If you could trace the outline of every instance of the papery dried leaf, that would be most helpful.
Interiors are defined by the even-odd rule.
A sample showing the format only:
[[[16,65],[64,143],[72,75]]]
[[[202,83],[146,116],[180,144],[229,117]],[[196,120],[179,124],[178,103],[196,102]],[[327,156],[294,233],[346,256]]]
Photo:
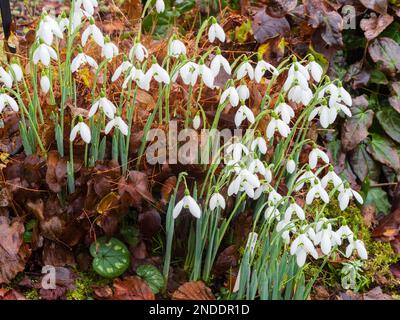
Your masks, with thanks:
[[[146,238],[151,239],[161,228],[161,218],[159,213],[153,208],[139,214],[139,226],[141,234]]]
[[[165,180],[165,181],[161,188],[161,203],[165,205],[166,204],[167,204],[174,189],[176,185],[177,181],[177,177],[176,176],[172,176]]]
[[[382,14],[387,14],[388,0],[360,0],[361,3],[367,8],[375,11]]]
[[[153,202],[154,200],[149,190],[149,185],[147,176],[145,173],[137,171],[130,171],[127,180],[123,177],[119,181],[118,191],[122,202],[125,202],[134,207],[141,209],[143,200]]]
[[[373,16],[367,19],[362,19],[360,23],[360,27],[364,32],[364,34],[367,39],[367,40],[371,40],[375,38],[393,22],[393,16],[392,16],[388,14],[383,14],[385,15],[380,15],[379,17]]]
[[[290,32],[290,26],[286,18],[275,18],[270,16],[266,14],[265,10],[259,10],[254,17],[252,22],[252,26],[255,40],[260,43],[264,43],[267,40],[278,36],[282,37],[286,35]]]
[[[295,9],[297,5],[297,0],[262,0],[260,2],[266,5],[266,12],[271,16],[277,18],[281,18],[283,17],[291,11]]]
[[[115,192],[111,192],[101,199],[101,200],[98,204],[96,208],[96,209],[99,214],[103,214],[112,209],[116,208],[118,204],[119,200],[119,196]]]
[[[114,294],[113,299],[116,300],[155,300],[155,296],[151,289],[145,281],[140,278],[136,276],[128,276],[122,280],[118,279],[114,280]]]
[[[191,281],[193,282],[188,282],[180,286],[172,295],[172,300],[215,300],[215,297],[212,292],[210,288],[209,288],[201,281]]]

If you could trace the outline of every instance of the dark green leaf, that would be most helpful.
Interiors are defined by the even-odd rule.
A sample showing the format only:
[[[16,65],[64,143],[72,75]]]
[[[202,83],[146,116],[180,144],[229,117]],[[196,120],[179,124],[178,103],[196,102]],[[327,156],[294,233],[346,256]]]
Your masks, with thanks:
[[[161,273],[155,266],[151,265],[141,265],[136,269],[136,273],[147,282],[154,294],[156,294],[163,288],[165,283],[164,280],[163,276]]]
[[[379,121],[379,122],[387,134],[394,140],[399,143],[400,143],[400,114],[391,107],[387,107],[382,110],[378,112],[377,113],[376,115]]]
[[[119,276],[125,272],[128,268],[130,263],[130,254],[127,248],[124,243],[117,239],[111,238],[108,242],[105,237],[103,238],[99,238],[97,241],[92,243],[90,247],[90,252],[94,259],[92,264],[95,271],[102,276],[108,278],[114,278]]]
[[[367,194],[364,205],[368,205],[370,204],[375,206],[377,211],[378,212],[382,212],[386,214],[390,213],[391,206],[388,200],[388,198],[387,194],[382,188],[378,187],[374,187],[370,188]]]
[[[353,151],[350,156],[350,163],[352,168],[354,172],[361,181],[364,181],[366,177],[373,181],[379,181],[380,174],[381,168],[380,164],[375,161],[367,152],[364,144],[359,144]]]
[[[385,137],[378,134],[372,134],[372,138],[370,143],[367,148],[367,151],[371,154],[373,158],[381,163],[386,165],[390,167],[396,171],[396,172],[400,171],[400,160],[396,145],[389,139]]]

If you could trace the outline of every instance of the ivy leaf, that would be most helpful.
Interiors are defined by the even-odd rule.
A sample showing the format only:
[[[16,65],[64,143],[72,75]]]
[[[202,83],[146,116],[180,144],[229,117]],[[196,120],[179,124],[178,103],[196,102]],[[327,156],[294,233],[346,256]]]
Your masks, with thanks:
[[[371,188],[370,188],[367,194],[364,205],[372,205],[376,208],[377,212],[384,212],[382,213],[387,214],[390,212],[391,206],[388,200],[388,196],[387,194],[382,188],[378,187],[373,187]]]
[[[368,48],[368,51],[373,61],[378,64],[381,70],[391,75],[395,75],[397,71],[400,71],[400,46],[393,40],[384,36],[373,41]]]
[[[344,151],[349,151],[353,149],[368,136],[368,129],[372,124],[374,113],[372,110],[364,110],[364,111],[356,107],[352,108],[353,115],[351,118],[347,118],[344,123],[342,129],[341,135],[342,145]]]
[[[392,108],[391,107],[387,107],[377,113],[376,115],[379,122],[387,134],[394,140],[399,143],[400,143],[400,114]]]
[[[379,181],[380,174],[381,168],[380,164],[375,161],[368,153],[364,144],[359,144],[352,152],[350,156],[350,163],[352,168],[354,172],[361,181],[364,181],[367,177],[373,181]]]
[[[163,275],[161,273],[155,266],[146,264],[148,265],[141,265],[136,269],[136,273],[147,282],[154,294],[157,294],[164,287],[165,283]]]
[[[367,151],[371,154],[374,159],[383,164],[393,169],[398,173],[400,170],[400,160],[396,145],[389,139],[385,137],[378,134],[372,134],[372,138],[370,143],[367,148]]]

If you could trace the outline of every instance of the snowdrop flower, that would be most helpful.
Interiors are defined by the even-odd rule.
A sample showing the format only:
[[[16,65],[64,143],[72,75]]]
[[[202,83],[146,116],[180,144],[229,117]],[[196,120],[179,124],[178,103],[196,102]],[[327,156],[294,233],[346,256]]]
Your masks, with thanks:
[[[210,210],[214,210],[217,208],[225,209],[226,204],[224,198],[220,193],[216,192],[211,197],[209,203]]]
[[[333,108],[336,103],[344,102],[347,106],[352,106],[352,99],[350,95],[343,87],[341,83],[337,86],[335,84],[331,83],[320,91],[318,97],[319,98],[321,99],[327,92],[329,95],[329,106]]]
[[[310,153],[309,154],[309,164],[311,169],[313,169],[317,166],[318,160],[319,158],[323,160],[326,164],[329,164],[329,158],[326,153],[321,150],[316,146],[314,146],[314,147]]]
[[[113,127],[118,128],[121,133],[126,136],[128,135],[128,126],[120,116],[118,116],[113,119],[110,120],[107,124],[105,128],[105,133],[106,135],[110,132]]]
[[[283,121],[276,116],[273,115],[267,127],[266,133],[267,139],[271,139],[273,136],[276,130],[278,130],[281,136],[286,138],[290,132],[290,129],[288,125]]]
[[[146,74],[151,78],[152,76],[157,82],[162,83],[169,84],[170,82],[170,78],[168,72],[164,69],[157,63],[153,63],[149,70],[148,70]]]
[[[116,112],[117,111],[115,105],[109,100],[105,97],[104,93],[102,93],[101,97],[93,104],[89,111],[88,117],[92,117],[97,111],[99,107],[105,114],[109,119],[113,119]]]
[[[313,94],[310,88],[303,89],[300,85],[296,82],[294,86],[289,90],[288,95],[288,99],[296,103],[301,103],[305,106],[309,104],[313,97]]]
[[[83,4],[83,8],[88,15],[91,16],[94,14],[94,8],[98,7],[98,3],[97,0],[76,0],[75,6],[77,7],[75,8],[80,8]]]
[[[361,259],[366,260],[368,259],[368,254],[365,248],[365,247],[364,243],[360,240],[359,240],[354,241],[351,237],[351,240],[349,244],[346,248],[345,256],[348,258],[352,255],[353,251],[356,250],[358,254]]]
[[[2,113],[4,109],[8,104],[14,112],[18,112],[19,108],[17,102],[10,96],[4,93],[1,93],[0,96],[0,113]]]
[[[59,38],[61,39],[63,38],[63,34],[56,20],[54,19],[46,13],[45,12],[44,16],[40,22],[39,25],[38,29],[36,33],[36,38],[39,39],[43,40],[43,42],[50,46],[52,45],[53,41],[53,37],[54,35]]]
[[[58,22],[58,25],[61,31],[63,32],[69,28],[69,20],[66,16],[65,13],[62,13],[61,17]]]
[[[72,60],[71,65],[71,72],[73,73],[77,71],[81,66],[87,63],[90,66],[95,69],[99,68],[97,63],[93,58],[88,55],[87,55],[82,52],[81,52],[76,55],[76,57]]]
[[[249,151],[247,147],[241,143],[239,142],[235,142],[237,143],[233,143],[227,146],[226,151],[227,154],[232,154],[233,158],[233,159],[235,162],[239,162],[241,159],[243,154],[248,155],[249,153]]]
[[[294,160],[290,158],[287,162],[286,165],[286,169],[289,174],[292,174],[296,169],[296,164]]]
[[[279,115],[280,115],[281,119],[287,124],[289,124],[291,119],[292,118],[296,115],[295,114],[292,108],[287,104],[283,102],[279,104],[276,106],[274,111]]]
[[[326,188],[330,181],[331,182],[332,182],[335,188],[340,186],[342,185],[342,181],[340,177],[336,174],[333,167],[331,166],[330,165],[329,172],[321,179],[321,183],[324,189],[325,188]]]
[[[23,78],[23,73],[21,67],[16,63],[12,63],[10,66],[10,68],[9,73],[13,80],[20,82]]]
[[[72,20],[72,26],[71,24],[72,29],[70,32],[72,33],[81,25],[83,16],[84,16],[83,10],[82,10],[79,8],[75,8],[75,9],[73,13]]]
[[[56,60],[58,59],[56,51],[51,47],[44,43],[41,43],[36,49],[33,54],[33,60],[34,64],[37,64],[40,60],[44,66],[49,66],[50,62],[50,59]]]
[[[272,73],[275,76],[279,75],[279,73],[277,69],[275,67],[268,63],[263,60],[259,60],[256,66],[255,71],[255,75],[254,75],[256,83],[260,83],[262,78],[264,75],[266,71],[268,71]]]
[[[304,185],[305,182],[309,182],[312,183],[317,179],[318,179],[313,172],[312,172],[310,167],[308,165],[306,172],[301,175],[296,181],[296,183],[297,187],[295,187],[295,191],[298,191],[302,189]]]
[[[119,66],[118,66],[113,75],[111,79],[112,82],[115,82],[121,75],[123,73],[130,69],[133,66],[131,62],[125,59],[124,60]]]
[[[293,200],[288,207],[285,212],[284,219],[288,221],[290,221],[292,217],[292,214],[295,213],[300,220],[305,220],[305,214],[303,209]]]
[[[276,205],[282,200],[282,196],[276,191],[274,190],[276,189],[271,188],[271,189],[268,196],[268,201]]]
[[[148,51],[140,42],[136,43],[135,44],[131,49],[129,53],[129,58],[132,62],[135,57],[139,62],[143,62],[146,57],[147,59],[148,55]]]
[[[288,74],[288,76],[283,86],[283,89],[286,93],[293,85],[298,86],[296,85],[300,86],[303,90],[307,90],[309,88],[308,84],[308,80],[310,79],[309,73],[308,73],[307,69],[298,62],[294,62],[289,69]]]
[[[315,60],[314,62],[314,58],[312,58],[312,59],[306,67],[306,68],[310,73],[312,77],[317,83],[320,82],[323,72],[323,70],[321,66]]]
[[[90,24],[85,30],[82,34],[81,38],[81,42],[83,47],[85,46],[89,38],[89,36],[92,36],[93,40],[101,47],[105,46],[104,45],[104,37],[100,29],[96,26],[94,21],[93,18],[90,18]]]
[[[188,209],[189,211],[195,218],[199,219],[201,216],[201,209],[197,203],[190,195],[188,190],[185,191],[185,196],[176,204],[173,210],[173,218],[176,219],[179,215],[181,212],[183,208]]]
[[[237,86],[237,90],[239,97],[239,99],[244,101],[250,98],[250,92],[248,88],[245,84],[241,84],[238,88]]]
[[[165,4],[163,0],[157,0],[156,3],[156,9],[157,13],[161,13],[164,12],[165,8]]]
[[[264,192],[264,194],[271,190],[272,188],[269,183],[272,181],[268,181],[268,183],[259,184],[261,185],[255,190],[253,199],[256,200],[260,198],[260,197]]]
[[[108,39],[106,39],[104,44],[102,47],[101,56],[106,58],[107,60],[111,60],[113,57],[118,55],[119,51],[118,47]]]
[[[308,121],[310,121],[314,119],[316,115],[319,115],[319,119],[320,123],[323,128],[327,128],[332,122],[331,121],[331,109],[327,106],[326,102],[322,102],[321,106],[317,107],[313,110],[311,112],[309,116]]]
[[[264,213],[264,216],[265,220],[276,219],[279,221],[280,219],[280,213],[278,209],[273,205],[275,204],[269,203],[267,208]]]
[[[199,128],[201,124],[201,119],[199,114],[197,113],[194,118],[193,121],[193,127],[195,130],[199,129]]]
[[[47,94],[49,92],[50,88],[50,81],[47,75],[43,75],[40,80],[40,83],[41,89],[44,94]]]
[[[122,86],[125,90],[129,81],[135,81],[139,88],[140,88],[147,91],[150,89],[150,83],[152,74],[148,71],[145,75],[142,70],[138,69],[136,69],[133,65],[130,70],[129,74],[125,79]]]
[[[255,118],[253,113],[251,109],[246,106],[247,105],[242,104],[239,108],[235,115],[235,117],[234,119],[236,127],[240,127],[240,126],[245,119],[247,119],[252,125],[255,121]]]
[[[221,66],[222,66],[225,72],[230,75],[231,73],[231,67],[227,59],[221,55],[220,51],[218,50],[217,54],[213,59],[210,64],[210,68],[214,77],[215,77],[219,74]]]
[[[254,79],[254,70],[252,66],[248,61],[249,60],[246,60],[238,67],[236,75],[237,79],[240,80],[246,76],[247,74],[251,81],[252,80]]]
[[[178,57],[181,55],[186,55],[186,48],[183,42],[177,39],[176,39],[172,41],[169,46],[168,54],[173,57]]]
[[[290,250],[291,255],[296,255],[297,266],[301,267],[305,265],[306,258],[309,253],[314,259],[318,259],[318,254],[313,244],[310,239],[309,239],[305,233],[302,233],[292,242]]]
[[[351,96],[343,87],[341,83],[339,83],[338,88],[338,101],[336,102],[343,102],[348,106],[352,106],[352,100]]]
[[[211,18],[212,23],[208,31],[208,37],[210,42],[213,43],[217,37],[221,42],[225,42],[225,37],[226,39],[225,33],[222,27],[219,25],[214,17]]]
[[[336,233],[341,239],[343,238],[347,238],[349,242],[353,240],[353,233],[351,229],[349,228],[347,224],[343,225],[336,231]]]
[[[259,187],[260,183],[258,177],[246,169],[242,169],[244,170],[241,170],[237,177],[232,181],[228,188],[228,196],[230,196],[234,194],[236,194],[240,191],[245,191],[249,198],[254,198],[254,189]]]
[[[236,107],[239,103],[239,96],[237,90],[231,85],[222,93],[219,104],[223,104],[228,98],[231,105],[231,106]]]
[[[339,103],[335,103],[330,109],[330,124],[332,124],[336,119],[337,115],[341,110],[346,116],[351,117],[352,117],[352,115],[351,111],[346,105]]]
[[[295,225],[289,220],[288,220],[285,219],[278,222],[276,227],[276,231],[279,232],[283,231],[282,234],[282,238],[284,241],[284,242],[288,244],[290,241],[290,235],[291,231],[293,234],[296,230]]]
[[[322,186],[318,178],[317,178],[312,181],[312,185],[306,196],[306,202],[307,204],[311,204],[315,198],[321,198],[325,203],[329,203],[329,196],[328,194]]]
[[[261,154],[266,154],[267,150],[267,146],[266,142],[264,138],[260,136],[253,140],[253,141],[250,148],[253,152],[257,149],[259,150]]]
[[[339,206],[342,211],[346,209],[348,206],[350,199],[354,198],[353,197],[353,195],[359,204],[363,204],[363,199],[360,194],[356,191],[350,188],[350,187],[347,182],[346,185],[340,192],[338,196]]]
[[[214,76],[210,68],[205,65],[204,63],[200,63],[198,66],[198,71],[199,73],[202,77],[204,84],[211,89],[214,89]]]
[[[266,169],[263,163],[263,162],[258,159],[252,159],[249,165],[248,166],[248,170],[253,173],[259,173],[264,176],[266,172]]]
[[[336,244],[340,244],[341,243],[341,239],[332,230],[331,224],[326,224],[328,225],[323,226],[321,231],[317,232],[316,239],[317,243],[320,243],[321,249],[321,250],[325,255],[329,255],[333,246]]]
[[[13,79],[11,75],[7,72],[5,71],[3,67],[0,67],[0,80],[7,88],[11,88],[13,83]]]
[[[178,75],[180,75],[183,81],[186,85],[190,85],[194,86],[196,84],[199,73],[199,66],[195,63],[191,61],[189,61],[183,65],[179,70],[180,71],[175,73],[172,79],[175,82],[177,79]]]
[[[73,128],[71,131],[70,136],[70,140],[71,142],[75,140],[78,133],[79,133],[82,139],[85,143],[89,144],[91,140],[91,134],[90,129],[83,121],[79,121]]]

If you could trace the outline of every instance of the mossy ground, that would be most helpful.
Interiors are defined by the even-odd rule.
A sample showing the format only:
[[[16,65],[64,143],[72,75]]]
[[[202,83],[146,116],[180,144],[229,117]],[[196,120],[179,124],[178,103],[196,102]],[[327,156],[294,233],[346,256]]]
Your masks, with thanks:
[[[390,270],[390,266],[400,260],[400,255],[394,253],[390,243],[377,241],[371,237],[371,230],[364,224],[361,209],[355,205],[350,206],[343,212],[339,207],[337,201],[333,201],[323,209],[323,215],[328,218],[336,218],[340,217],[344,218],[349,226],[355,233],[358,238],[364,241],[368,254],[368,260],[363,262],[363,279],[359,291],[364,292],[376,286],[381,286],[383,290],[390,294],[394,297],[398,296],[400,285],[400,280],[393,276]],[[317,283],[321,285],[328,290],[338,289],[343,290],[340,286],[341,280],[341,276],[340,272],[343,264],[331,261],[324,268],[318,278]],[[319,265],[309,265],[306,271],[309,276],[315,275],[319,269]],[[323,203],[316,203],[317,207],[323,208]]]

